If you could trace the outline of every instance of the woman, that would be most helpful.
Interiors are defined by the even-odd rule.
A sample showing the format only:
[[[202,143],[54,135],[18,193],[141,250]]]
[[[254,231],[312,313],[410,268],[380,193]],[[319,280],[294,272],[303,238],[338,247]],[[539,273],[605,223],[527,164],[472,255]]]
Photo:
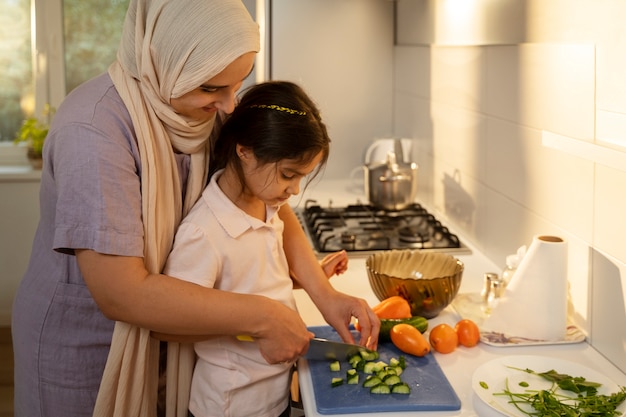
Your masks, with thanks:
[[[118,57],[107,72],[73,91],[57,110],[45,147],[40,196],[42,216],[34,241],[30,264],[15,297],[12,326],[15,356],[15,415],[19,417],[54,416],[92,416],[99,416],[154,416],[159,343],[150,337],[150,331],[180,335],[248,334],[254,336],[265,359],[270,363],[292,361],[307,350],[310,334],[295,311],[267,297],[228,293],[177,280],[160,273],[169,252],[177,225],[195,202],[206,184],[209,140],[217,114],[233,112],[235,93],[251,70],[259,44],[258,28],[239,0],[132,0],[126,17]],[[285,251],[290,267],[327,319],[348,342],[351,338],[347,325],[353,315],[363,327],[362,342],[376,339],[379,323],[364,301],[334,291],[314,258],[293,212],[286,206],[279,211],[285,226]],[[186,398],[168,383],[168,415],[186,412]],[[167,371],[169,376],[184,388],[186,376]]]

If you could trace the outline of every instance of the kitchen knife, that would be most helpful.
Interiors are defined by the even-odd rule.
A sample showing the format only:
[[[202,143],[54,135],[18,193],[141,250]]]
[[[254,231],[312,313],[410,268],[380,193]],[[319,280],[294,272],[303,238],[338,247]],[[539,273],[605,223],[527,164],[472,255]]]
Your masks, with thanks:
[[[348,358],[363,351],[368,353],[372,353],[372,351],[360,345],[350,344],[332,341],[316,337],[316,338],[311,339],[308,351],[305,353],[304,358],[311,360],[343,360]]]
[[[308,351],[307,351],[303,357],[309,360],[343,360],[363,351],[369,354],[371,354],[375,352],[359,345],[332,341],[318,337],[311,339]],[[249,342],[255,340],[251,337],[246,335],[241,335],[236,337],[241,341],[247,341]]]

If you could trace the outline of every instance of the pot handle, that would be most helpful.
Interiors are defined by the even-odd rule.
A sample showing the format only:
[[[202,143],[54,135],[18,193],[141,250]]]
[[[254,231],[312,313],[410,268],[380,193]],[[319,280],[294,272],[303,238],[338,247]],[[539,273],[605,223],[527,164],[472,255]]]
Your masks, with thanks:
[[[372,163],[373,161],[371,160],[372,154],[376,152],[380,147],[389,147],[389,145],[387,141],[387,139],[378,139],[368,147],[365,154],[364,159],[364,163],[367,165]]]
[[[362,186],[363,184],[364,178],[364,174],[366,167],[364,166],[360,166],[351,170],[349,177],[353,185],[357,185]]]

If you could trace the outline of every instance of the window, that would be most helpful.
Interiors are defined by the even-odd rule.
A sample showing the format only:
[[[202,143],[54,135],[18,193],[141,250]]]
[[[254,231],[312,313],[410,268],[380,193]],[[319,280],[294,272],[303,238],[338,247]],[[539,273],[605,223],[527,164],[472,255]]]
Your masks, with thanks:
[[[0,0],[0,141],[11,141],[24,118],[34,115],[41,116],[45,105],[58,106],[68,92],[86,80],[106,70],[115,57],[129,0],[108,0],[104,6],[101,0]]]
[[[68,92],[83,82],[107,70],[108,66],[114,61],[119,44],[124,20],[128,6],[129,0],[108,0],[104,8],[101,0],[64,0],[64,24],[66,91]]]
[[[24,116],[23,106],[27,106],[27,102],[33,94],[33,87],[31,57],[30,0],[0,0],[0,140],[12,140],[15,133],[19,127]]]
[[[43,0],[0,0],[0,165],[15,162],[15,150],[11,143],[24,118],[32,116],[42,117],[46,104],[57,108],[67,93],[83,82],[105,71],[114,60],[119,44],[124,20],[129,0]],[[256,4],[255,0],[243,0],[254,17]],[[244,87],[255,82],[256,72],[246,82]]]

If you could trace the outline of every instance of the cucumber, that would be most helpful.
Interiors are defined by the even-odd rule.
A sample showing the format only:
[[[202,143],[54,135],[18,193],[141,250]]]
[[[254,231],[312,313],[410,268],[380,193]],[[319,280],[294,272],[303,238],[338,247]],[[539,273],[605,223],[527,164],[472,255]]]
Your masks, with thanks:
[[[346,378],[347,384],[354,385],[358,384],[359,382],[359,376],[358,372],[354,369],[349,369],[346,373]]]
[[[382,384],[382,383],[381,379],[375,376],[371,376],[370,374],[363,383],[363,387],[368,388],[370,388],[380,384]]]
[[[375,371],[376,363],[374,362],[367,362],[364,364],[363,371],[366,374],[373,374],[377,371]]]
[[[387,385],[383,383],[374,386],[370,388],[370,393],[375,394],[390,394],[391,390],[391,388]]]
[[[412,316],[414,317],[403,319],[380,319],[381,324],[378,341],[381,342],[391,342],[390,335],[391,329],[397,324],[404,323],[408,324],[418,329],[423,334],[428,328],[428,323],[427,319],[421,316]]]
[[[395,375],[387,375],[384,379],[383,377],[383,381],[386,385],[393,386],[402,382],[399,376]]]
[[[391,387],[391,392],[395,394],[410,394],[410,387],[405,382],[401,382],[396,384]]]
[[[389,364],[381,360],[373,361],[367,361],[362,358],[360,354],[356,354],[348,358],[348,362],[352,367],[346,371],[345,379],[338,377],[331,377],[331,387],[337,387],[346,383],[349,385],[359,385],[360,373],[366,374],[362,387],[369,389],[371,394],[388,394],[392,393],[401,394],[410,394],[410,387],[403,381],[400,376],[406,366],[406,362],[404,356],[390,358]],[[331,372],[335,373],[341,370],[341,363],[337,360],[333,360],[329,362],[329,368]]]
[[[371,351],[361,350],[360,353],[361,357],[366,361],[373,361],[378,359],[379,357],[379,353],[376,351]]]
[[[343,384],[343,379],[339,377],[333,377],[331,380],[331,386],[334,387],[332,388],[337,387]]]
[[[395,367],[390,366],[386,366],[384,370],[383,371],[387,374],[389,374],[398,375],[397,370],[397,368]]]
[[[375,362],[373,366],[373,373],[377,373],[382,371],[383,370],[387,367],[387,363],[386,363],[383,361],[377,361],[379,362]]]
[[[394,373],[399,376],[402,375],[403,371],[403,368],[399,366],[394,366],[396,367],[390,367],[389,370],[393,370]]]
[[[365,363],[366,361],[362,358],[360,354],[356,354],[348,359],[348,363],[352,366],[353,369],[360,370],[362,371]]]

